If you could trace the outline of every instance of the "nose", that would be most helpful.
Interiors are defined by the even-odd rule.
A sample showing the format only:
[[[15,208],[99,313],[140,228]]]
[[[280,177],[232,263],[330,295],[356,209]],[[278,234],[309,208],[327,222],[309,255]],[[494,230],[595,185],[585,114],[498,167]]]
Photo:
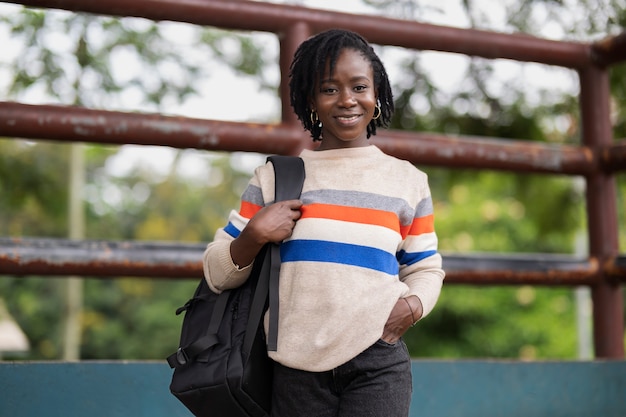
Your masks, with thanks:
[[[352,107],[356,105],[356,101],[352,92],[351,89],[342,89],[341,92],[339,99],[339,106],[347,108]]]

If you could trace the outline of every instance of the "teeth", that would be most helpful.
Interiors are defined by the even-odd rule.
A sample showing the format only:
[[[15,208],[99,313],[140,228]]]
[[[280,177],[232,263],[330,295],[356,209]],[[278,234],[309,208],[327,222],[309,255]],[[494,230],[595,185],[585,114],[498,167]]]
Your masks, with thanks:
[[[354,115],[356,116],[339,116],[338,119],[345,120],[347,121],[356,119],[358,116]]]

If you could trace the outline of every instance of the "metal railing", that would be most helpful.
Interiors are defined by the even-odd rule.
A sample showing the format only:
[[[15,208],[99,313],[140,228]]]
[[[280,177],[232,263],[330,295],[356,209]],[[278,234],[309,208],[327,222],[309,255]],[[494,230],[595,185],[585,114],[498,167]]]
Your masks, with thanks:
[[[446,282],[481,285],[586,285],[592,288],[595,354],[600,358],[624,358],[624,323],[621,285],[626,281],[626,257],[618,254],[616,172],[626,170],[626,141],[613,141],[609,114],[610,91],[607,67],[626,59],[626,32],[595,43],[560,42],[518,34],[506,34],[470,29],[461,29],[372,16],[363,16],[260,2],[183,0],[110,0],[92,1],[70,0],[25,0],[10,2],[36,7],[53,8],[115,16],[133,16],[156,20],[170,20],[237,30],[265,31],[276,34],[280,41],[282,121],[274,125],[243,123],[119,112],[73,107],[0,102],[0,135],[5,137],[112,144],[164,145],[173,147],[228,151],[252,151],[270,154],[297,154],[306,145],[301,126],[290,109],[286,83],[289,63],[298,45],[315,32],[334,27],[341,27],[359,32],[373,43],[414,49],[443,51],[494,59],[501,58],[559,66],[577,70],[580,80],[580,106],[582,118],[582,141],[578,146],[545,144],[498,139],[383,130],[371,140],[385,152],[416,163],[436,166],[584,176],[587,183],[586,198],[589,247],[589,257],[584,259],[543,254],[510,256],[478,255],[445,257]],[[0,237],[0,274],[25,275],[63,275],[163,277],[201,276],[200,255],[205,245],[35,239]],[[111,129],[123,125],[125,129]]]

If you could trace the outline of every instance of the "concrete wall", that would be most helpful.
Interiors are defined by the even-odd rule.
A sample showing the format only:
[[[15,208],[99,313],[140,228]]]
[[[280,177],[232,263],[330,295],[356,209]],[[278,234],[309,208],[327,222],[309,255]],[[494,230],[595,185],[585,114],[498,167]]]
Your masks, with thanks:
[[[626,361],[560,362],[541,362],[529,363],[494,361],[413,361],[414,395],[410,417],[501,417],[529,416],[572,417],[626,417]],[[160,362],[88,362],[70,363],[50,362],[38,363],[0,362],[0,417],[182,417],[191,415],[168,391],[171,372],[167,364]]]

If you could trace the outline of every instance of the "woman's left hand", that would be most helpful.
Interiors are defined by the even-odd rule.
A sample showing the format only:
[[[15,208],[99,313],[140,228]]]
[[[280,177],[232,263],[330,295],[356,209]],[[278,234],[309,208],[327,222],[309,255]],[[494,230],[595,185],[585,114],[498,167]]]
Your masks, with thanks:
[[[398,300],[393,308],[384,328],[383,334],[381,338],[386,342],[392,344],[396,343],[411,326],[422,317],[423,310],[421,302],[417,296],[410,296],[406,298],[401,298]]]

